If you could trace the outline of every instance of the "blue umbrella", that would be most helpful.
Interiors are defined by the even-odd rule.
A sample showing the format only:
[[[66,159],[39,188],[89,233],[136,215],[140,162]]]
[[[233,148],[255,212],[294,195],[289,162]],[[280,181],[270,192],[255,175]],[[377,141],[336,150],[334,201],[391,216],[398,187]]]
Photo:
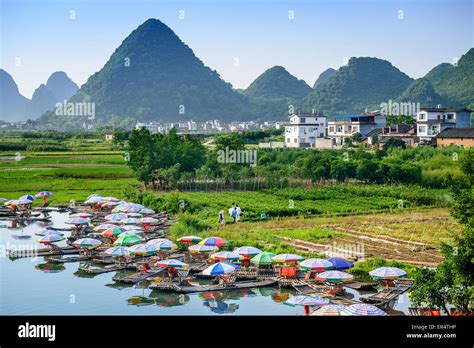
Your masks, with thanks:
[[[344,270],[349,269],[354,267],[354,264],[342,258],[334,257],[330,258],[328,260],[334,267],[334,269],[339,270]]]
[[[207,275],[220,275],[228,273],[231,273],[240,268],[239,266],[224,262],[220,262],[210,266],[203,271],[202,274]]]
[[[20,199],[17,200],[26,199],[32,201],[34,201],[36,198],[32,195],[26,194],[28,195],[24,195],[18,198]]]

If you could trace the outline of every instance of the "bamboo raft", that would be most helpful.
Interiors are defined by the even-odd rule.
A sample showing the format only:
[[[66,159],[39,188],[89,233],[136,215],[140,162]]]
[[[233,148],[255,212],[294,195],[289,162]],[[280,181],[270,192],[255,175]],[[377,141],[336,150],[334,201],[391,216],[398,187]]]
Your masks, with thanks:
[[[103,267],[92,267],[91,268],[89,264],[84,264],[80,266],[78,270],[90,274],[100,274],[117,271],[124,270],[130,267],[129,265],[119,265],[115,264],[111,265],[107,265]]]
[[[270,286],[277,284],[275,279],[265,279],[267,280],[255,281],[238,281],[230,284],[224,285],[220,284],[214,285],[186,285],[188,286],[175,285],[171,290],[181,293],[193,293],[206,292],[219,291],[240,289],[261,287]],[[153,284],[149,287],[152,289],[159,289],[158,284]]]
[[[149,272],[145,273],[141,272],[137,272],[125,277],[120,277],[116,275],[111,279],[116,282],[131,283],[133,284],[138,283],[158,275],[167,269],[166,267],[158,267],[158,268],[150,270]]]
[[[368,290],[373,289],[376,287],[377,283],[375,282],[371,282],[367,283],[354,281],[355,282],[348,282],[343,284],[344,287],[346,287],[357,290]]]
[[[411,287],[413,283],[413,279],[400,279],[394,281],[395,287],[386,288],[366,298],[362,298],[361,300],[366,303],[372,304],[379,307],[385,307],[389,306],[395,302],[398,298],[401,295],[405,292]]]
[[[80,250],[72,246],[68,246],[55,249],[45,249],[47,248],[35,250],[34,249],[30,250],[7,250],[7,254],[9,258],[13,259],[17,258],[32,257],[41,257],[56,256],[63,255],[78,254]]]

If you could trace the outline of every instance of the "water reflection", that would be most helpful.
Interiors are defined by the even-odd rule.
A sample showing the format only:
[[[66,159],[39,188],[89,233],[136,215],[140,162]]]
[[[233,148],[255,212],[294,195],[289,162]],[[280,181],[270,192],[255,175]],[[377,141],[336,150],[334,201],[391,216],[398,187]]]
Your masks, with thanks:
[[[234,313],[239,307],[239,305],[234,303],[228,304],[222,301],[218,301],[214,299],[211,299],[204,301],[204,306],[205,306],[209,307],[211,311],[217,314],[225,314]]]
[[[41,263],[43,264],[39,264],[35,265],[35,268],[46,273],[58,273],[63,271],[67,268],[62,264],[46,263]]]
[[[150,298],[154,299],[154,303],[158,306],[163,307],[170,307],[181,306],[187,304],[190,300],[190,296],[183,294],[171,293],[160,291],[155,291],[155,290],[150,293]]]

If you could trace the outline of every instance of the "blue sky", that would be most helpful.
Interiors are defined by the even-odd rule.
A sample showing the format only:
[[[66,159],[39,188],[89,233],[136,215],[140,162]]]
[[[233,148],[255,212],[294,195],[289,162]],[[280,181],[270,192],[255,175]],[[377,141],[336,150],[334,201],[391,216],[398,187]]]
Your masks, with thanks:
[[[206,65],[218,71],[222,78],[237,88],[245,88],[263,71],[275,65],[283,65],[290,73],[312,85],[319,74],[328,67],[338,68],[351,56],[368,56],[386,59],[413,78],[421,77],[437,64],[458,58],[474,45],[474,0],[235,0],[41,0],[1,0],[0,39],[0,66],[13,76],[22,94],[29,97],[40,84],[45,82],[53,71],[63,70],[79,85],[85,83],[88,77],[100,69],[128,34],[148,18],[159,18],[182,39]],[[75,19],[70,19],[71,11],[75,13]],[[291,10],[295,18],[289,19]],[[179,17],[183,10],[184,20]],[[235,66],[235,57],[240,65]]]

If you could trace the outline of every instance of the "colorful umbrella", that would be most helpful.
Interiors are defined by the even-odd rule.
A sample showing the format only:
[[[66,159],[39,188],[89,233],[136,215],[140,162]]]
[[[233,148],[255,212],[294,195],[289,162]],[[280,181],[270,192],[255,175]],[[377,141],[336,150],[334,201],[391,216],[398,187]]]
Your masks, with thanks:
[[[230,243],[222,238],[218,237],[208,237],[198,243],[199,245],[216,246],[220,247],[229,245]]]
[[[115,247],[111,247],[104,251],[105,253],[110,255],[113,256],[120,256],[129,255],[129,253],[128,248],[121,246],[117,246]]]
[[[140,255],[151,255],[157,253],[158,249],[157,246],[148,244],[137,244],[128,248],[129,252],[133,254]]]
[[[214,254],[211,255],[211,258],[221,261],[226,260],[233,261],[241,259],[242,257],[241,255],[233,252],[223,251],[222,252],[218,252]]]
[[[155,263],[155,266],[160,267],[166,267],[181,268],[185,268],[189,266],[189,265],[183,262],[176,259],[168,259],[164,260],[161,260]]]
[[[254,256],[263,252],[259,249],[255,247],[249,246],[241,246],[241,247],[234,249],[234,252],[244,256],[250,257],[248,256]]]
[[[334,267],[332,263],[326,260],[318,258],[310,258],[300,263],[300,265],[301,269],[306,270],[314,271],[323,270],[333,269]]]
[[[194,236],[192,235],[190,236],[184,236],[177,239],[178,242],[193,243],[197,243],[203,240],[204,239],[198,236]]]
[[[127,229],[124,227],[129,227],[131,226],[126,226],[122,225],[118,227],[123,230],[125,231],[121,233],[126,233],[124,232],[131,234],[138,234],[143,233],[143,230],[135,228],[136,229]]]
[[[384,279],[386,280],[391,279],[395,279],[399,277],[403,277],[406,276],[406,272],[399,268],[395,267],[381,267],[376,269],[369,272],[369,273],[373,278],[378,279]]]
[[[347,307],[343,310],[340,313],[341,316],[387,316],[387,313],[383,311],[377,307],[369,304],[365,304],[359,303],[358,304],[354,304]]]
[[[110,196],[108,197],[103,197],[104,200],[108,202],[118,202],[121,200],[115,197],[110,197]]]
[[[84,218],[70,218],[65,221],[66,224],[77,225],[89,224],[89,220]]]
[[[125,230],[121,228],[115,226],[113,227],[108,229],[102,232],[102,235],[108,237],[116,237],[125,232]]]
[[[4,198],[0,198],[0,203],[3,203],[7,201],[8,200]]]
[[[311,315],[318,316],[340,316],[340,312],[344,310],[347,307],[343,305],[327,304],[329,305],[324,305],[319,308],[312,313]]]
[[[47,197],[54,196],[54,194],[52,192],[48,191],[42,191],[40,192],[39,192],[34,196],[39,197]]]
[[[99,240],[91,238],[80,238],[73,242],[72,245],[79,248],[91,248],[96,247],[102,244],[103,243]]]
[[[138,235],[134,234],[129,234],[125,232],[120,235],[114,243],[114,245],[125,246],[129,246],[137,244],[142,242],[143,238]]]
[[[96,193],[93,194],[88,196],[87,199],[88,200],[92,198],[93,197],[104,197],[100,194]]]
[[[317,275],[316,279],[319,280],[329,282],[337,283],[339,282],[350,281],[354,279],[354,276],[348,273],[339,271],[327,271],[321,273]]]
[[[151,209],[147,208],[143,208],[138,212],[145,215],[150,215],[155,214],[155,211]]]
[[[63,233],[56,230],[48,230],[49,229],[36,233],[35,234],[35,235],[40,236],[44,236],[53,234],[54,235],[64,236],[64,234]]]
[[[333,258],[329,258],[327,261],[331,262],[336,270],[344,270],[349,269],[354,267],[354,264],[342,258],[332,257]]]
[[[297,305],[308,306],[328,305],[330,302],[327,298],[325,298],[318,296],[313,296],[300,295],[296,296],[292,296],[284,303],[287,304],[295,306]]]
[[[188,250],[192,253],[206,253],[216,251],[218,248],[215,246],[201,245],[197,244],[189,247]]]
[[[219,262],[208,267],[203,271],[202,272],[203,275],[220,275],[224,274],[231,273],[240,268],[239,266],[231,264],[224,262]]]
[[[170,250],[178,248],[176,244],[172,242],[167,240],[163,240],[163,241],[151,244],[152,245],[156,246],[159,250]]]
[[[105,201],[103,197],[99,196],[94,196],[92,197],[87,199],[84,203],[87,204],[104,203]]]
[[[36,199],[33,195],[27,194],[28,195],[24,195],[18,198],[19,201],[23,199],[30,200],[30,201],[34,201]],[[25,203],[28,204],[30,203]]]
[[[303,260],[304,258],[298,255],[294,254],[281,254],[274,256],[272,259],[276,262],[284,263],[289,262],[295,262]]]
[[[106,202],[101,204],[103,208],[104,207],[109,208],[117,206],[121,204],[123,202],[119,201],[119,202],[108,201]]]
[[[99,232],[103,232],[108,229],[117,227],[116,225],[112,224],[103,224],[96,226],[92,229]]]
[[[123,213],[113,213],[115,214],[110,214],[106,216],[105,215],[105,220],[110,221],[112,221],[119,222],[119,221],[127,218],[127,215]]]
[[[121,228],[127,231],[139,231],[139,233],[141,233],[143,232],[143,228],[141,226],[133,225],[120,225],[120,229]],[[133,232],[136,233],[138,232]]]
[[[141,219],[137,218],[125,218],[119,221],[120,224],[129,225],[134,225],[141,224]]]
[[[44,244],[48,244],[60,241],[64,239],[61,235],[53,234],[47,234],[38,240],[38,243]]]
[[[23,205],[30,204],[34,201],[26,198],[20,198],[14,202],[16,203],[14,204]]]
[[[252,263],[258,265],[269,265],[274,263],[273,258],[275,256],[277,256],[273,253],[269,252],[262,252],[253,257],[250,261]]]
[[[145,224],[155,224],[160,221],[159,220],[151,217],[142,217],[144,218],[140,218],[140,223]]]

